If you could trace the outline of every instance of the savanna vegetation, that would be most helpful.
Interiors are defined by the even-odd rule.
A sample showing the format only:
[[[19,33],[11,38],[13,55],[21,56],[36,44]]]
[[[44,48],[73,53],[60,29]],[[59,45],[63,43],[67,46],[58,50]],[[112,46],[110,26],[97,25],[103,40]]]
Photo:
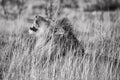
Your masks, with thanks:
[[[105,5],[110,0],[98,0],[98,2],[95,0],[56,0],[0,0],[0,28],[0,80],[120,80],[120,22],[119,15],[120,17],[119,5],[114,9],[109,6],[118,0],[111,0],[110,4],[106,6]],[[34,21],[34,17],[37,16],[43,16],[44,18],[49,20],[47,25],[41,25],[41,23],[37,23],[34,27],[39,25],[38,31],[32,34],[29,34],[29,29],[32,25]],[[100,3],[101,5],[104,4],[104,5],[101,9],[99,5],[95,6],[92,3],[96,4]],[[87,5],[84,10],[84,5]],[[87,6],[92,6],[88,8]]]

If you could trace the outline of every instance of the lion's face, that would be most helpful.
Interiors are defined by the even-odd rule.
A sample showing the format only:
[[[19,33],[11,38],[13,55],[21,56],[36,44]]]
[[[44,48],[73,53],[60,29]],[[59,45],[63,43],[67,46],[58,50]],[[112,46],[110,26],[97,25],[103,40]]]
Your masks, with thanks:
[[[36,16],[33,24],[29,29],[29,34],[34,34],[38,36],[43,35],[44,35],[47,30],[48,26],[48,22],[46,18],[40,16]]]

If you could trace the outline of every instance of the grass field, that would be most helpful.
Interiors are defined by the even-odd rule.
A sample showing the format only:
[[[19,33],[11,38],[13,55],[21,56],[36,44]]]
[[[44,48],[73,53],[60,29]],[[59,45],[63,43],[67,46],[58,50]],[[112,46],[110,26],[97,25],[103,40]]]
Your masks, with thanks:
[[[118,10],[110,12],[110,11],[103,12],[99,11],[95,12],[96,11],[90,12],[84,12],[81,8],[75,9],[77,8],[68,8],[64,7],[61,11],[61,16],[59,17],[58,22],[51,26],[57,26],[56,32],[57,31],[59,31],[60,27],[71,27],[70,31],[65,32],[61,35],[54,35],[54,33],[52,33],[52,29],[54,32],[54,28],[50,27],[44,26],[41,27],[41,31],[38,32],[33,34],[29,34],[29,27],[32,26],[34,19],[34,15],[39,15],[46,16],[45,11],[44,13],[44,8],[40,9],[40,5],[47,4],[42,0],[29,0],[26,4],[27,8],[15,19],[6,19],[5,17],[1,16],[0,17],[0,72],[0,80],[120,80],[120,18],[120,11]],[[59,20],[60,19],[65,18],[64,17],[68,18],[69,22],[63,22]],[[81,5],[82,3],[78,0],[81,7],[84,7],[85,4]],[[58,5],[56,2],[54,6]],[[0,16],[2,13],[3,16],[2,11],[1,10]],[[73,34],[72,36],[69,34]],[[53,13],[54,15],[54,10]]]

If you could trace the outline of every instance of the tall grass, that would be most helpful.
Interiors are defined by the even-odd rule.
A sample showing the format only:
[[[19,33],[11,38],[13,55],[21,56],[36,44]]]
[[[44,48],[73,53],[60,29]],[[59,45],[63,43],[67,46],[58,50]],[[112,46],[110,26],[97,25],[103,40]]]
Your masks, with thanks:
[[[107,38],[105,37],[100,36],[100,39],[96,39],[96,41],[86,41],[82,39],[77,38],[83,35],[77,36],[74,34],[78,34],[74,31],[74,27],[69,20],[70,19],[64,19],[56,20],[55,25],[50,25],[49,27],[45,26],[40,27],[45,31],[41,31],[35,34],[29,34],[28,30],[27,28],[23,29],[20,29],[19,32],[6,32],[4,31],[0,32],[0,80],[119,80],[120,78],[120,55],[119,57],[120,51],[120,40],[119,31],[120,33],[119,26],[119,22],[113,25],[112,26],[109,32],[110,34]],[[59,35],[59,30],[60,32],[62,29],[63,33]]]
[[[71,36],[66,33],[62,34],[64,35],[57,34],[53,36],[50,35],[52,34],[48,34],[50,30],[45,28],[46,32],[43,36],[37,36],[31,35],[29,34],[27,29],[23,30],[20,31],[22,32],[16,33],[12,32],[12,33],[5,32],[1,32],[0,37],[0,65],[0,79],[3,80],[119,80],[120,72],[120,68],[119,70],[120,65],[119,48],[120,41],[119,40],[119,36],[114,36],[120,31],[114,31],[119,29],[115,29],[120,27],[116,26],[112,29],[111,30],[111,34],[112,34],[110,38],[103,38],[94,42],[86,42],[78,40],[79,43],[74,44],[74,39],[68,37]],[[74,54],[82,54],[83,52],[76,50],[81,50],[84,49],[84,54],[80,56]],[[64,23],[60,23],[56,25],[59,26],[65,26],[66,24]],[[72,46],[76,46],[75,48]],[[64,36],[64,38],[62,37],[61,36]]]

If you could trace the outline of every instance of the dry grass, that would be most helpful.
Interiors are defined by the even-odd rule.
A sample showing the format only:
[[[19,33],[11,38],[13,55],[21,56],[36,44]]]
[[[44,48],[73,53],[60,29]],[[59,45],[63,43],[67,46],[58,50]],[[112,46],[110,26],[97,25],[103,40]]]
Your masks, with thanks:
[[[91,13],[83,13],[83,15],[76,15],[80,17],[75,18],[70,18],[70,22],[66,20],[62,21],[63,20],[58,20],[54,26],[50,27],[42,26],[42,30],[44,30],[44,34],[43,31],[36,34],[30,34],[28,33],[28,29],[25,27],[21,28],[16,31],[9,32],[7,31],[0,31],[0,80],[120,80],[120,38],[119,33],[120,35],[119,19],[113,20],[111,21],[115,21],[109,24],[105,24],[105,22],[100,19],[100,14],[99,12],[94,15]],[[64,33],[62,34],[57,34],[57,32],[61,29],[63,29]],[[115,14],[112,13],[112,15],[115,15],[118,13],[116,11]],[[67,31],[65,27],[69,27]],[[73,21],[75,20],[79,22],[77,22]]]

